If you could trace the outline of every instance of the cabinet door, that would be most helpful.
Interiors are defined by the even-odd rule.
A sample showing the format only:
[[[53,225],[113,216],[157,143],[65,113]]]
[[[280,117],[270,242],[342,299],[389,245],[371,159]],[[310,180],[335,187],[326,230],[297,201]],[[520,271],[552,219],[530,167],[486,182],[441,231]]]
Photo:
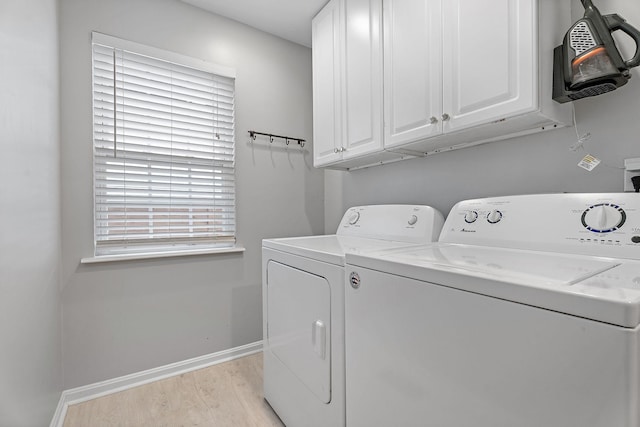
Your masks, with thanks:
[[[314,166],[320,166],[336,162],[342,158],[342,154],[336,150],[341,144],[342,133],[341,108],[341,76],[340,19],[340,0],[333,0],[313,19],[312,24],[313,110],[313,134]]]
[[[537,1],[527,0],[445,0],[443,4],[443,113],[451,117],[443,123],[445,133],[495,121],[522,114],[535,109],[538,103],[536,78],[537,74]]]
[[[344,72],[343,76],[344,104],[344,150],[343,157],[346,159],[382,150],[383,143],[382,136],[382,42],[381,38],[382,20],[382,0],[345,0],[344,5],[344,19],[342,29],[344,33]]]
[[[392,147],[440,134],[442,130],[440,118],[442,114],[442,70],[441,63],[442,53],[441,0],[387,0],[384,4],[384,40],[385,146]]]

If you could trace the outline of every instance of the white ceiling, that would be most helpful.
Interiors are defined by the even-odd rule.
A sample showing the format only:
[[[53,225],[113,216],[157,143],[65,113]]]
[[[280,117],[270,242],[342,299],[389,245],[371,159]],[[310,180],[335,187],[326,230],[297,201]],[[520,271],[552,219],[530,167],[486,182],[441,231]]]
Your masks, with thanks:
[[[306,46],[311,48],[311,20],[329,0],[180,0],[186,3],[237,21],[296,43]]]

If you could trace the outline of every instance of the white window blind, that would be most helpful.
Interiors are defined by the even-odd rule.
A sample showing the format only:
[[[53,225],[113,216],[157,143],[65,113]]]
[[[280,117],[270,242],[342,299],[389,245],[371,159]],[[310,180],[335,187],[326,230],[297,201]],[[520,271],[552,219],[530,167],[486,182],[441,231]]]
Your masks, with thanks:
[[[98,42],[93,38],[93,67],[95,254],[101,255],[212,247],[230,247],[235,245],[234,119],[234,78],[216,74]]]

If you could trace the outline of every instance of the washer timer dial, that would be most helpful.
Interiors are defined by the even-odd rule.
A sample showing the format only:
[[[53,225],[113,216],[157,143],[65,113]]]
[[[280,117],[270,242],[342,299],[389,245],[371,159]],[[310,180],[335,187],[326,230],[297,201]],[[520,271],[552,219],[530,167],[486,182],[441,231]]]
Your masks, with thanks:
[[[588,207],[583,213],[581,219],[582,224],[587,230],[598,233],[607,233],[617,230],[622,227],[626,220],[626,214],[624,210],[617,205],[610,203],[601,203]]]

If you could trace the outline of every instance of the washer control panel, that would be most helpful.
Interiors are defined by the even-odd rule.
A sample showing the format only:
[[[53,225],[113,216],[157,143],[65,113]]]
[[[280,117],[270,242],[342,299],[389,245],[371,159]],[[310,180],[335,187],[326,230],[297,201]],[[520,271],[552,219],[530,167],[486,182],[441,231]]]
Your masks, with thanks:
[[[563,252],[634,259],[640,259],[640,195],[633,193],[589,193],[571,194],[556,194],[526,195],[467,200],[460,202],[453,207],[446,221],[439,241],[443,242]]]

